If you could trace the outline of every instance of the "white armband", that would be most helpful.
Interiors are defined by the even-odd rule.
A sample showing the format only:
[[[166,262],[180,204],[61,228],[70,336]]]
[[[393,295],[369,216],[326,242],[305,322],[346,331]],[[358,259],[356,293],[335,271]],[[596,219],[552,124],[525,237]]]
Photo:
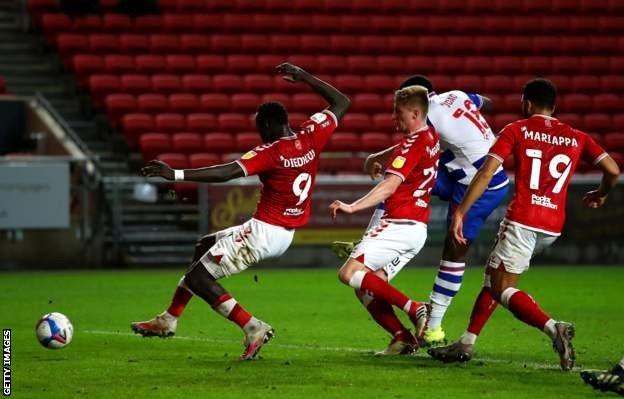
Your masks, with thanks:
[[[182,169],[174,169],[174,180],[177,181],[183,181],[184,179],[184,170]]]

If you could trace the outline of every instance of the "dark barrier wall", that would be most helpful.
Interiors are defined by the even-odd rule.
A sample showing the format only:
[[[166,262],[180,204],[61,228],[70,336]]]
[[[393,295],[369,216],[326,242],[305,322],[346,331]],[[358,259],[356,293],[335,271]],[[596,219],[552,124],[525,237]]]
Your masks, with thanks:
[[[25,111],[23,101],[0,101],[0,156],[19,151],[21,146],[24,133],[25,119]]]

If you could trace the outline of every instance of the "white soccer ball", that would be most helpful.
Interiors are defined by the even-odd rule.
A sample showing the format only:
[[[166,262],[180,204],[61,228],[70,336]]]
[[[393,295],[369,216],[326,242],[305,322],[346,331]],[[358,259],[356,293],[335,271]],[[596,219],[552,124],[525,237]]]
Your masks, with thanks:
[[[59,349],[65,347],[72,341],[73,333],[73,326],[69,319],[63,314],[56,312],[55,312],[44,315],[37,323],[36,328],[36,334],[41,345],[49,349]]]

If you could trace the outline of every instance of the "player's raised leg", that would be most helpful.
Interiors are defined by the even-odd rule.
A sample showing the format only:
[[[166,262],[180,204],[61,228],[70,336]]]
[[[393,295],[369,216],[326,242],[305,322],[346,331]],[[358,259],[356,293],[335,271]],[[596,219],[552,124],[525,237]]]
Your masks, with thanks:
[[[187,273],[185,277],[189,287],[195,294],[203,299],[218,313],[232,322],[242,329],[245,335],[244,346],[245,344],[245,350],[241,357],[244,360],[253,359],[264,344],[270,340],[274,334],[273,328],[268,324],[256,318],[241,306],[216,280],[218,278],[224,276],[213,276],[214,270],[220,270],[219,263],[215,257],[208,253],[198,262],[193,265]]]
[[[156,336],[163,337],[170,337],[174,335],[177,328],[177,320],[181,316],[192,297],[193,293],[185,283],[185,276],[181,276],[168,308],[153,319],[144,321],[131,323],[131,329],[136,333],[148,337]],[[216,240],[231,234],[232,228],[204,236],[196,242],[193,259],[191,265],[196,262],[215,244]]]
[[[387,302],[375,298],[371,295],[363,291],[355,290],[355,294],[377,324],[393,336],[387,348],[375,354],[380,355],[403,355],[413,353],[417,348],[417,342],[412,332],[404,326],[397,316],[392,306]],[[383,270],[379,270],[374,273],[381,278],[387,281],[387,276]]]

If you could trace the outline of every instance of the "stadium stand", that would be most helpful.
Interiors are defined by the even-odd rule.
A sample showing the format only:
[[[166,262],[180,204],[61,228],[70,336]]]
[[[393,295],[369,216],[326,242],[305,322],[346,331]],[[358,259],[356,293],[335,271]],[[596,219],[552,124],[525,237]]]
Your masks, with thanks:
[[[624,157],[624,110],[620,104],[624,89],[624,7],[620,0],[547,2],[537,0],[503,1],[389,1],[357,0],[345,1],[275,0],[243,1],[173,0],[161,1],[162,14],[131,17],[114,13],[111,8],[98,15],[71,18],[59,12],[50,0],[30,0],[28,4],[33,19],[75,75],[79,84],[88,91],[95,106],[106,113],[134,149],[142,152],[144,158],[157,157],[183,165],[224,160],[223,153],[236,154],[254,145],[252,113],[258,104],[269,99],[284,102],[296,122],[323,106],[319,98],[273,76],[273,66],[287,59],[322,76],[351,96],[354,103],[328,148],[335,153],[320,163],[324,171],[360,171],[359,153],[379,150],[392,143],[393,124],[390,116],[393,90],[407,74],[428,73],[439,90],[457,89],[480,92],[495,99],[495,113],[488,116],[494,130],[519,117],[519,94],[522,84],[533,75],[551,78],[562,92],[558,108],[559,118],[596,135],[620,162]]]

